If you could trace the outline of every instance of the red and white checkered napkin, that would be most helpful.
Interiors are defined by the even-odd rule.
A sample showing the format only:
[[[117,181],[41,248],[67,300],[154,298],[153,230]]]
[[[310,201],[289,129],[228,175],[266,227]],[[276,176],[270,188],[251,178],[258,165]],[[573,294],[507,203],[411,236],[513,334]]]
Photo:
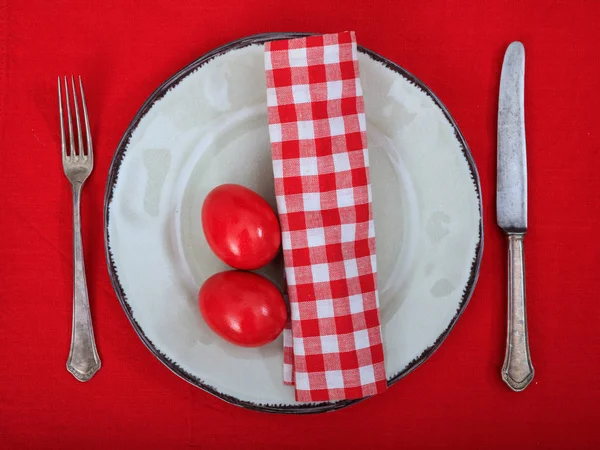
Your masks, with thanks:
[[[364,106],[359,76],[356,40],[353,32],[333,34],[270,42],[265,45],[265,60],[269,124],[277,204],[281,224],[286,278],[291,309],[291,329],[284,330],[284,381],[295,385],[297,400],[307,402],[360,398],[376,394],[386,389],[386,381],[376,285],[375,234],[372,214]]]

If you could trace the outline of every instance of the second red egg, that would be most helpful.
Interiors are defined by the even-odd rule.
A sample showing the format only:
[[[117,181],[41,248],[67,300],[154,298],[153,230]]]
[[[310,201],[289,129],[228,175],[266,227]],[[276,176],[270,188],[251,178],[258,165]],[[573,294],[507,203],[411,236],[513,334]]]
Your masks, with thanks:
[[[273,283],[262,277],[251,272],[237,271],[226,271],[211,276],[202,286],[199,292],[199,302],[200,310],[208,326],[217,334],[226,340],[234,344],[246,347],[256,347],[264,345],[276,339],[282,331],[287,319],[287,309],[281,293]]]
[[[224,184],[213,189],[205,199],[202,209],[202,223],[204,234],[211,249],[219,258],[232,267],[245,270],[254,270],[267,264],[277,255],[281,242],[280,226],[276,214],[267,202],[259,195],[253,191],[243,186],[234,184]]]

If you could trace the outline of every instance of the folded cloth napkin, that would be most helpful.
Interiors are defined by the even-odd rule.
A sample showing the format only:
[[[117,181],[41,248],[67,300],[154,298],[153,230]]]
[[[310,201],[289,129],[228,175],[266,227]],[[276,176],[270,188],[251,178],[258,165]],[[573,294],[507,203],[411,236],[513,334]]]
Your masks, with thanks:
[[[268,115],[277,206],[281,224],[286,279],[291,312],[291,328],[284,330],[284,382],[295,385],[297,401],[309,402],[361,398],[385,391],[386,381],[376,285],[375,237],[372,211],[364,104],[359,76],[357,47],[354,32],[345,32],[288,40],[271,41],[265,45]]]

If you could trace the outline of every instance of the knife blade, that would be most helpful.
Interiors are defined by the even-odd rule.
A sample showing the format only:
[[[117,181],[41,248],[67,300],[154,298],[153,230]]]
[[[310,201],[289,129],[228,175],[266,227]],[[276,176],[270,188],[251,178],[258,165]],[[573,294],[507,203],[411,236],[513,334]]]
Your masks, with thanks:
[[[529,385],[535,375],[530,355],[525,298],[525,270],[523,252],[523,242],[527,226],[527,171],[524,114],[524,88],[525,54],[523,43],[513,42],[507,47],[501,73],[498,116],[497,165],[497,223],[508,236],[508,318],[507,341],[504,365],[502,369],[502,378],[513,391],[521,391]]]
[[[519,42],[513,42],[506,50],[501,74],[498,117],[498,130],[497,153],[498,162],[497,187],[497,224],[507,232],[525,232],[527,228],[527,184],[526,147],[524,117],[524,85],[525,53],[523,44]]]

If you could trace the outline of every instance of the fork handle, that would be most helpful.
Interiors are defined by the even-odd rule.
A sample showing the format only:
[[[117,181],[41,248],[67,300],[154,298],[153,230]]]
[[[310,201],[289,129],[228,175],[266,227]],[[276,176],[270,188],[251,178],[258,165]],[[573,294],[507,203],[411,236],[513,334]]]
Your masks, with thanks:
[[[508,234],[509,247],[508,270],[508,323],[506,353],[502,373],[503,379],[509,387],[515,391],[522,391],[529,385],[534,376],[534,369],[531,361],[528,338],[525,290],[525,272],[523,247],[524,233]]]
[[[82,183],[72,183],[73,207],[74,256],[74,279],[73,312],[71,346],[66,369],[78,380],[84,382],[89,380],[101,368],[101,362],[96,348],[90,311],[85,271],[81,231],[80,201],[81,197]]]

